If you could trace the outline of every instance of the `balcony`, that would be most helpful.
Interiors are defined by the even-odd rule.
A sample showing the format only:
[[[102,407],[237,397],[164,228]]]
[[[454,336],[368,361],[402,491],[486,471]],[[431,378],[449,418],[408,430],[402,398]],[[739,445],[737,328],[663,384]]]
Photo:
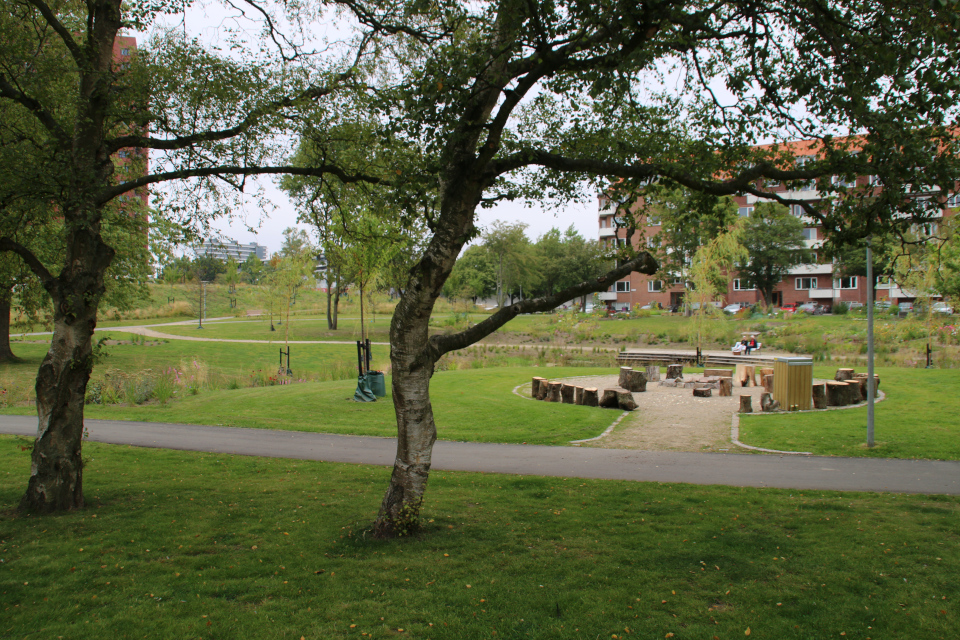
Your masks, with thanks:
[[[616,237],[617,229],[613,227],[607,228],[599,228],[599,237],[601,238],[612,237]]]
[[[812,289],[808,290],[808,295],[810,299],[818,300],[823,299],[831,299],[839,297],[839,290],[830,288],[819,288],[817,289]]]
[[[598,299],[601,301],[617,301],[617,292],[598,292]]]

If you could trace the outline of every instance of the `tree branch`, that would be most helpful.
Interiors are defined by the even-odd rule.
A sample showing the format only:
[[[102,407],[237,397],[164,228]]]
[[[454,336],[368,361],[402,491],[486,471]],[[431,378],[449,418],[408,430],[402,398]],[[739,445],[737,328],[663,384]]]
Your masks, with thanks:
[[[364,174],[352,174],[345,172],[340,166],[324,164],[318,167],[276,166],[246,166],[220,166],[179,170],[148,175],[116,185],[102,192],[97,204],[103,204],[120,195],[147,185],[188,178],[230,175],[272,175],[279,174],[310,176],[335,175],[341,182],[348,183],[362,182],[372,184],[389,185],[390,183],[378,177]]]
[[[180,136],[170,139],[164,139],[135,135],[123,136],[107,141],[105,145],[110,154],[124,147],[146,148],[164,150],[180,150],[204,142],[213,142],[232,138],[242,134],[258,123],[261,118],[306,100],[314,100],[330,94],[344,81],[350,78],[354,73],[352,69],[337,75],[332,84],[319,87],[313,87],[302,92],[298,95],[275,100],[253,110],[236,126],[225,129],[198,133],[186,136]]]
[[[555,294],[538,298],[524,300],[502,308],[485,320],[459,333],[450,335],[433,335],[429,341],[429,348],[433,351],[434,361],[444,354],[454,350],[465,348],[492,333],[520,314],[551,310],[571,299],[608,288],[612,283],[633,272],[637,272],[652,275],[658,271],[659,265],[649,252],[642,251],[636,257],[592,281],[586,281]]]
[[[79,67],[84,68],[84,57],[80,46],[77,44],[69,30],[59,21],[54,13],[46,3],[41,0],[26,0],[31,4],[39,11],[45,20],[54,30],[59,36],[69,51],[75,62]]]
[[[9,238],[0,238],[0,251],[15,253],[21,258],[40,280],[46,289],[54,280],[54,276],[50,273],[39,259],[27,248],[21,244]]]
[[[68,137],[66,133],[57,121],[43,106],[39,101],[25,94],[10,83],[5,74],[0,74],[0,97],[7,98],[14,101],[31,111],[41,124],[61,141],[65,141]]]

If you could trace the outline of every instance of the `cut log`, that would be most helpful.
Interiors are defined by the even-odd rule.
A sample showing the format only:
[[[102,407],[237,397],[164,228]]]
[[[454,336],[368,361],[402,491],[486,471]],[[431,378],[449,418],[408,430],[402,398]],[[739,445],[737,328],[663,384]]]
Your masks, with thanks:
[[[752,413],[752,397],[748,395],[740,395],[740,406],[739,413]]]
[[[732,377],[734,372],[732,369],[706,368],[703,373],[703,377],[717,377],[721,378],[728,377]]]
[[[756,386],[755,371],[755,365],[738,365],[737,369],[738,373],[738,380],[740,381],[741,387],[751,387]]]
[[[814,384],[812,387],[812,398],[814,409],[824,409],[828,406],[826,396],[826,388],[825,384]]]
[[[712,388],[693,388],[693,396],[696,397],[705,398],[712,397]]]
[[[865,400],[865,396],[862,395],[861,386],[858,380],[852,379],[847,381],[846,398],[846,405],[858,404]]]
[[[618,408],[624,411],[632,411],[638,407],[631,392],[625,389],[617,389],[617,396]]]
[[[549,381],[547,384],[548,389],[547,394],[545,400],[549,402],[561,402],[560,390],[564,383],[559,382]]]
[[[728,397],[732,396],[733,381],[732,377],[724,377],[719,379],[719,391],[718,395],[722,397]]]
[[[536,398],[539,400],[545,401],[548,395],[549,389],[549,381],[545,379],[542,379],[539,386]]]
[[[683,375],[683,364],[677,363],[673,364],[669,364],[667,367],[667,378],[672,379],[682,379]]]
[[[574,405],[583,405],[584,393],[584,387],[580,386],[576,386],[574,390]]]
[[[759,374],[763,379],[763,376],[769,375],[773,375],[774,373],[774,368],[768,367],[763,367],[759,369]]]
[[[771,393],[765,391],[761,396],[761,410],[764,412],[769,412],[778,411],[780,407],[779,401],[774,400]]]
[[[849,383],[840,381],[829,381],[825,383],[826,389],[827,406],[846,406],[848,395],[847,388]]]
[[[598,407],[598,388],[583,388],[583,406]]]
[[[867,373],[856,373],[853,381],[857,382],[860,386],[860,390],[863,401],[867,400],[867,394],[868,390],[867,383]],[[880,381],[878,375],[875,374],[874,379],[874,396],[876,399]]]
[[[610,389],[604,389],[600,397],[599,406],[605,408],[618,408],[619,405],[618,400],[618,388],[612,388]]]
[[[563,403],[570,404],[574,404],[574,395],[575,387],[574,385],[563,383],[560,390],[561,402]]]
[[[837,381],[844,381],[851,380],[854,376],[855,370],[851,368],[838,368],[836,372],[834,380]]]
[[[659,382],[658,385],[664,387],[676,387],[676,381],[671,379],[664,379]]]
[[[772,374],[762,375],[763,386],[766,392],[773,393],[774,383],[774,375]]]
[[[645,372],[635,370],[628,368],[621,368],[620,373],[619,386],[632,392],[645,392],[647,380]]]
[[[538,398],[539,391],[541,384],[546,383],[546,379],[542,377],[532,377],[531,393],[531,397]]]
[[[659,365],[648,365],[645,369],[646,377],[648,382],[655,382],[660,380],[660,369]]]

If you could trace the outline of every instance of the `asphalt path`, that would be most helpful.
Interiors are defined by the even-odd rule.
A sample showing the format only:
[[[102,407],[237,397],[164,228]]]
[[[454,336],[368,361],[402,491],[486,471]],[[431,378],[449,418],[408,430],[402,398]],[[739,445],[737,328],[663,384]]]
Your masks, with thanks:
[[[575,447],[496,444],[438,441],[434,449],[432,469],[437,470],[678,483],[780,488],[803,490],[832,490],[960,495],[960,462],[949,461],[666,452]],[[113,444],[243,455],[274,457],[390,466],[394,463],[396,439],[285,431],[127,421],[85,420],[90,440]],[[0,416],[0,433],[36,437],[37,418],[22,416]]]

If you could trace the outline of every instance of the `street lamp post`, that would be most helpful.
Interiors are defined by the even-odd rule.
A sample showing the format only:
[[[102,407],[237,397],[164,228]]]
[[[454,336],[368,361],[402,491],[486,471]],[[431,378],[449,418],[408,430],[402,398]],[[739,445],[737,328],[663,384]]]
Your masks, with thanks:
[[[199,320],[198,329],[203,329],[202,321],[203,319],[205,308],[205,286],[209,282],[200,280],[201,290],[200,289],[199,311]]]
[[[866,247],[867,310],[867,407],[867,447],[874,447],[874,406],[875,396],[874,359],[874,286],[872,262],[872,255],[871,238],[868,236]]]

